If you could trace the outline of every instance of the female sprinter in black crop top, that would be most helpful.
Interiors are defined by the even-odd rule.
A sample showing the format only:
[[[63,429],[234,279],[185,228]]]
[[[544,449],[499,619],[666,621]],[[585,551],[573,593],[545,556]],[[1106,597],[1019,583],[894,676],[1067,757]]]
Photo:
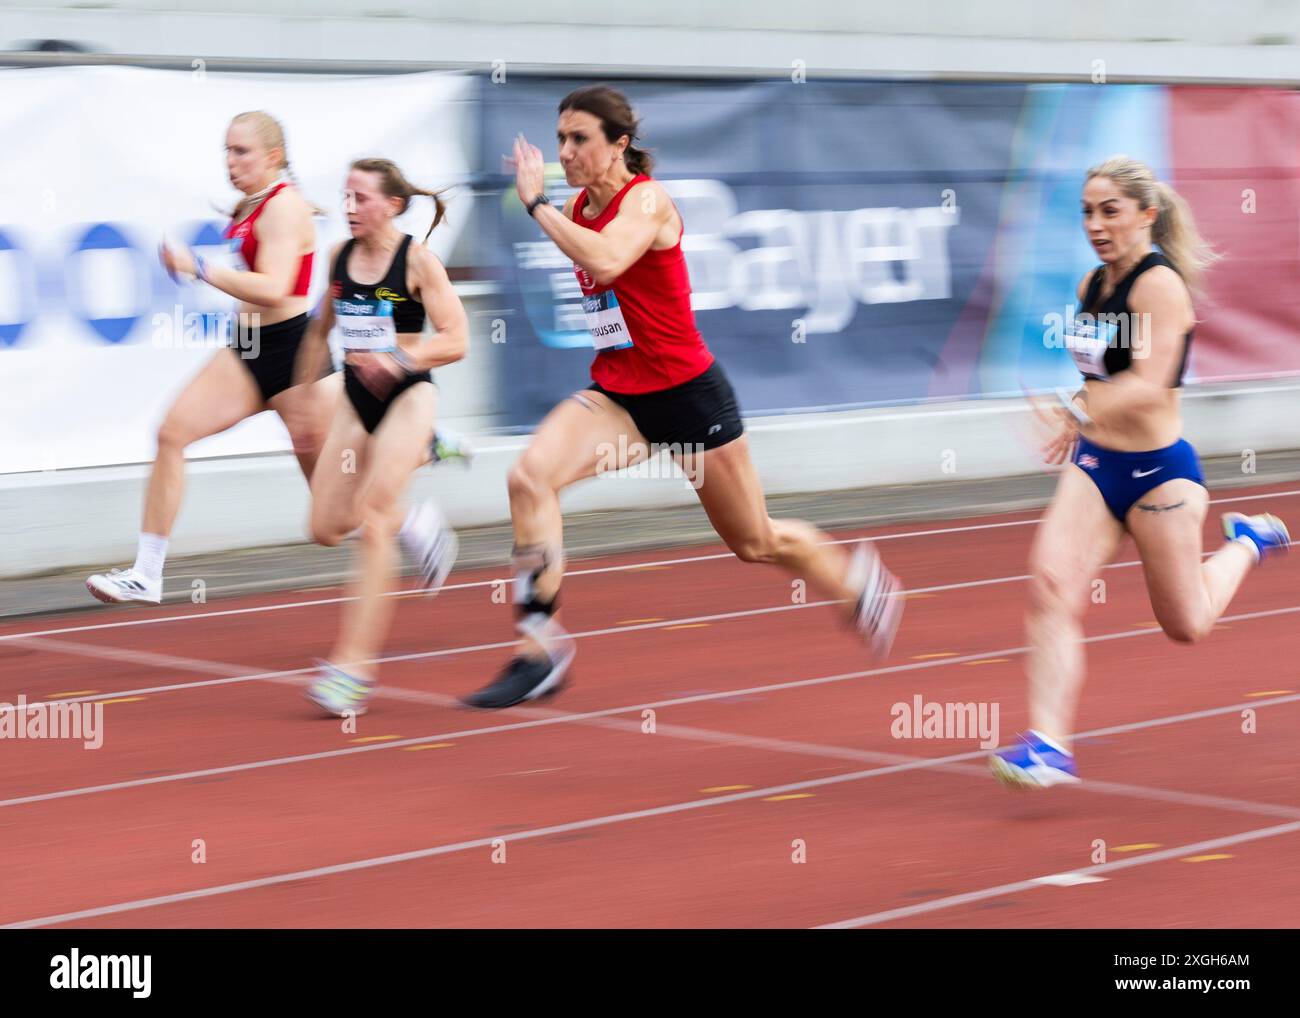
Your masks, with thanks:
[[[331,252],[331,289],[305,341],[299,371],[311,378],[328,352],[326,337],[335,328],[345,355],[345,399],[341,399],[312,481],[312,534],[320,544],[335,545],[360,525],[361,547],[353,597],[345,602],[339,636],[307,695],[325,711],[336,715],[364,713],[375,679],[375,665],[391,622],[394,601],[387,596],[395,571],[395,538],[421,521],[408,516],[404,524],[400,504],[411,474],[428,460],[436,407],[436,390],[429,370],[462,359],[469,337],[466,314],[441,262],[421,243],[398,231],[392,223],[418,194],[433,198],[436,208],[430,235],[446,211],[438,194],[412,186],[392,161],[366,158],[352,164],[346,186],[348,221],[352,237]],[[434,534],[424,566],[428,585],[440,587],[455,557],[455,538],[432,502],[426,504],[424,525]],[[433,338],[422,337],[426,314],[434,330]]]
[[[1209,633],[1253,564],[1289,545],[1286,528],[1274,516],[1227,513],[1222,520],[1228,543],[1202,561],[1202,527],[1209,499],[1195,451],[1183,438],[1178,391],[1187,362],[1194,321],[1191,293],[1214,255],[1199,237],[1184,199],[1137,160],[1116,156],[1088,171],[1082,196],[1083,228],[1103,265],[1086,275],[1076,290],[1084,312],[1075,317],[1065,341],[1086,382],[1068,409],[1056,408],[1053,436],[1044,450],[1047,463],[1065,464],[1053,499],[1036,533],[1030,557],[1030,601],[1027,616],[1030,729],[1016,744],[990,758],[995,775],[1011,785],[1037,787],[1079,780],[1070,741],[1083,676],[1082,623],[1092,581],[1113,556],[1126,531],[1133,536],[1141,557],[1154,616],[1170,639],[1193,643]]]

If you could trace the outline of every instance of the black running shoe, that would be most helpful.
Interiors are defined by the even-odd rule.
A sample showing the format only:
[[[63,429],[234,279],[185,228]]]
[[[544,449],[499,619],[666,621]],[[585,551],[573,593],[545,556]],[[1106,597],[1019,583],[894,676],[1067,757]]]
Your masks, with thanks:
[[[561,687],[573,654],[571,650],[558,659],[516,656],[508,664],[497,679],[487,686],[462,698],[461,702],[470,707],[485,709],[507,708],[523,702],[555,694]]]

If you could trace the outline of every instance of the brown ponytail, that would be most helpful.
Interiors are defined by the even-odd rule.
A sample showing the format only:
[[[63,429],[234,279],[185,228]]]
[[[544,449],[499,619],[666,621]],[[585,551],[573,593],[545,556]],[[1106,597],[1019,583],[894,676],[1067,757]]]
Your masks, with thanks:
[[[562,113],[570,109],[589,113],[600,120],[605,137],[612,145],[625,135],[629,139],[623,155],[626,168],[635,175],[650,175],[654,165],[654,159],[650,152],[633,144],[639,137],[640,121],[635,115],[627,98],[621,91],[605,85],[595,85],[577,89],[567,95],[559,105],[558,112]]]
[[[402,206],[399,214],[406,212],[409,207],[411,197],[424,196],[432,199],[435,207],[434,219],[424,239],[426,243],[433,230],[444,220],[447,207],[441,196],[445,191],[434,191],[420,188],[410,183],[399,168],[390,160],[382,158],[365,158],[354,161],[351,165],[351,169],[363,172],[373,172],[379,174],[381,182],[381,189],[385,195],[402,199]]]

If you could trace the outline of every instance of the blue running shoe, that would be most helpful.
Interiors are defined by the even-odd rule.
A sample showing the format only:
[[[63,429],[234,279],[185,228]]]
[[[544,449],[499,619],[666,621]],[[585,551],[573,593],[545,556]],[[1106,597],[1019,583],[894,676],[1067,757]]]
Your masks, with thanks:
[[[1255,549],[1257,562],[1272,554],[1284,552],[1290,545],[1289,533],[1284,523],[1277,517],[1271,514],[1262,514],[1251,516],[1229,511],[1221,517],[1226,539],[1240,541]]]
[[[1058,784],[1079,782],[1074,756],[1054,741],[1032,729],[1019,736],[1019,744],[995,752],[990,758],[990,767],[995,776],[1006,785],[1017,788],[1043,788]]]

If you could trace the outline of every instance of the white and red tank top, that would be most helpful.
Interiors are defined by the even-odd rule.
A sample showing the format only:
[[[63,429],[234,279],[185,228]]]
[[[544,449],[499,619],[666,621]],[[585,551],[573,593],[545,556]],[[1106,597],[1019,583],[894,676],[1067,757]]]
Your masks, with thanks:
[[[232,242],[232,246],[242,260],[244,269],[255,272],[258,241],[253,228],[270,200],[288,185],[282,182],[274,187],[262,202],[246,217],[238,221],[232,221],[224,233],[224,237]],[[314,251],[300,256],[298,272],[292,292],[292,296],[304,296],[308,294],[311,280]]]
[[[680,235],[676,244],[667,250],[648,250],[612,283],[599,286],[582,266],[574,266],[584,299],[584,309],[597,353],[591,367],[591,378],[606,390],[622,394],[637,394],[665,390],[696,378],[712,365],[713,359],[696,327],[691,306],[691,288]],[[596,218],[588,220],[581,215],[589,197],[585,188],[578,194],[571,216],[578,225],[600,232],[615,217],[626,194],[634,185],[652,179],[641,173],[631,178]]]

